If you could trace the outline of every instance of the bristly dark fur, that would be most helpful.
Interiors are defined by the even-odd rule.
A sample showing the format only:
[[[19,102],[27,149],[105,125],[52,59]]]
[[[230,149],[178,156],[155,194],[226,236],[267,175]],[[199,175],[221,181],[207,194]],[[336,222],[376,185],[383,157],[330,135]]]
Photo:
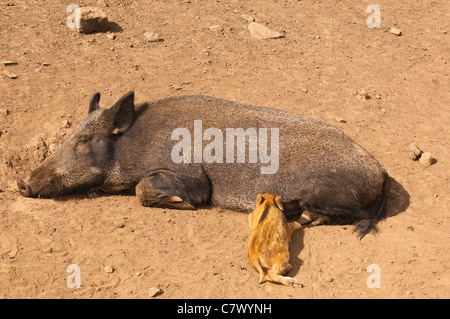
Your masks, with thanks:
[[[383,186],[382,195],[377,208],[376,207],[376,212],[372,218],[360,221],[356,223],[354,231],[358,233],[360,240],[367,234],[371,231],[377,234],[378,230],[377,223],[387,217],[387,207],[388,195],[389,181],[389,177],[386,173],[385,180]]]

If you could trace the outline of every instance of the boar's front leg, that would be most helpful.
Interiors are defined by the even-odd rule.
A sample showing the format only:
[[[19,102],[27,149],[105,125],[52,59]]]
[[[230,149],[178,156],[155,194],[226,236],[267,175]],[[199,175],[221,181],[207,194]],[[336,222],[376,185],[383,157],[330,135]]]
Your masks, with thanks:
[[[200,204],[209,201],[210,193],[210,185],[209,181],[204,173],[199,176],[192,176],[192,174],[175,173],[167,170],[158,170],[140,180],[136,187],[136,195],[143,206],[192,210],[196,209],[194,205]]]

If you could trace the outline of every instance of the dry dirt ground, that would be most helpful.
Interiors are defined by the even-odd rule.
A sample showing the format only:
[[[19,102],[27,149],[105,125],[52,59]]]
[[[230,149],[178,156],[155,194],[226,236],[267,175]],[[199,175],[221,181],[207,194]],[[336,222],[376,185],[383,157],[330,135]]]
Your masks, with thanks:
[[[75,1],[0,0],[0,61],[16,61],[15,65],[0,65],[0,298],[150,298],[149,289],[156,286],[162,293],[157,298],[450,298],[449,142],[450,110],[450,4],[448,0],[385,0],[185,1],[84,0],[76,4],[101,8],[115,24],[113,32],[82,35],[66,26],[67,6]],[[135,90],[137,102],[184,94],[205,94],[312,116],[336,125],[375,156],[393,178],[389,203],[389,218],[379,223],[380,233],[368,235],[360,242],[349,225],[306,227],[295,234],[291,245],[292,275],[304,286],[294,288],[266,283],[258,285],[258,276],[247,261],[247,243],[249,232],[246,214],[206,206],[193,212],[141,207],[134,196],[96,196],[82,195],[58,200],[22,198],[18,193],[15,178],[24,177],[61,143],[78,125],[87,112],[89,98],[96,90],[102,93],[101,106],[108,107],[129,90]],[[284,33],[284,39],[254,40],[247,29],[249,16],[272,29]],[[408,148],[413,141],[437,158],[435,165],[425,166],[409,159]],[[368,4],[377,3],[381,9],[381,28],[369,29],[366,24]],[[81,288],[68,288],[66,284],[69,264],[78,264],[81,271]],[[381,288],[368,288],[366,267],[378,264],[381,277]],[[157,32],[162,41],[148,42],[144,32]],[[401,29],[401,36],[392,35],[390,27]]]

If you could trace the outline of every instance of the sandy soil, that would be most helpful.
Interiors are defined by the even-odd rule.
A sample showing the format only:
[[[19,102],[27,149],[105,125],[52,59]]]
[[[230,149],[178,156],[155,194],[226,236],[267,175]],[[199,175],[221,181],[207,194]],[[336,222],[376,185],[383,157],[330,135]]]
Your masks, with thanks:
[[[149,289],[156,287],[163,292],[154,298],[450,298],[449,138],[450,116],[450,3],[446,0],[397,1],[376,0],[381,9],[381,29],[369,29],[366,24],[368,5],[375,1],[336,0],[268,1],[181,1],[86,0],[78,4],[96,6],[104,10],[115,25],[114,39],[106,33],[82,35],[66,27],[66,8],[72,1],[0,0],[0,61],[16,61],[15,65],[0,65],[0,298],[150,298]],[[18,192],[14,179],[25,176],[75,129],[87,112],[89,98],[96,91],[102,92],[102,106],[111,106],[122,94],[135,90],[137,102],[184,94],[205,94],[307,115],[336,125],[372,153],[395,180],[390,190],[389,217],[379,224],[380,231],[377,235],[369,234],[360,242],[350,226],[321,226],[304,228],[295,234],[291,245],[292,275],[304,286],[295,288],[259,282],[247,259],[248,224],[246,214],[209,207],[187,211],[141,207],[134,196],[77,196],[59,200],[22,198]],[[248,30],[248,16],[276,31],[284,33],[285,37],[271,40],[254,40]],[[434,165],[425,166],[409,158],[408,147],[414,141],[438,160]],[[81,272],[81,289],[68,288],[66,267],[71,264],[79,265]],[[380,266],[381,288],[368,288],[366,281],[371,274],[365,270],[371,263]],[[144,32],[157,32],[163,41],[148,42]],[[390,27],[401,29],[402,36],[391,35]]]

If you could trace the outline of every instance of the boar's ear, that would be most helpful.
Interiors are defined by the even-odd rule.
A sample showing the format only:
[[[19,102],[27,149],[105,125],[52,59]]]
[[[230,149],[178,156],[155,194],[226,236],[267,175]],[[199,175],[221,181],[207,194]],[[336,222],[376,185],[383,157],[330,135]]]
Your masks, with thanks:
[[[114,106],[107,110],[108,115],[112,121],[112,127],[111,134],[117,134],[121,133],[131,126],[134,120],[134,93],[135,92],[131,91],[119,99]]]
[[[284,210],[283,204],[281,196],[278,196],[274,199],[274,203],[277,208],[281,211],[283,212]]]
[[[96,110],[100,108],[99,103],[100,97],[100,93],[98,92],[94,94],[93,95],[90,100],[89,107],[89,109],[88,114],[89,114]]]

